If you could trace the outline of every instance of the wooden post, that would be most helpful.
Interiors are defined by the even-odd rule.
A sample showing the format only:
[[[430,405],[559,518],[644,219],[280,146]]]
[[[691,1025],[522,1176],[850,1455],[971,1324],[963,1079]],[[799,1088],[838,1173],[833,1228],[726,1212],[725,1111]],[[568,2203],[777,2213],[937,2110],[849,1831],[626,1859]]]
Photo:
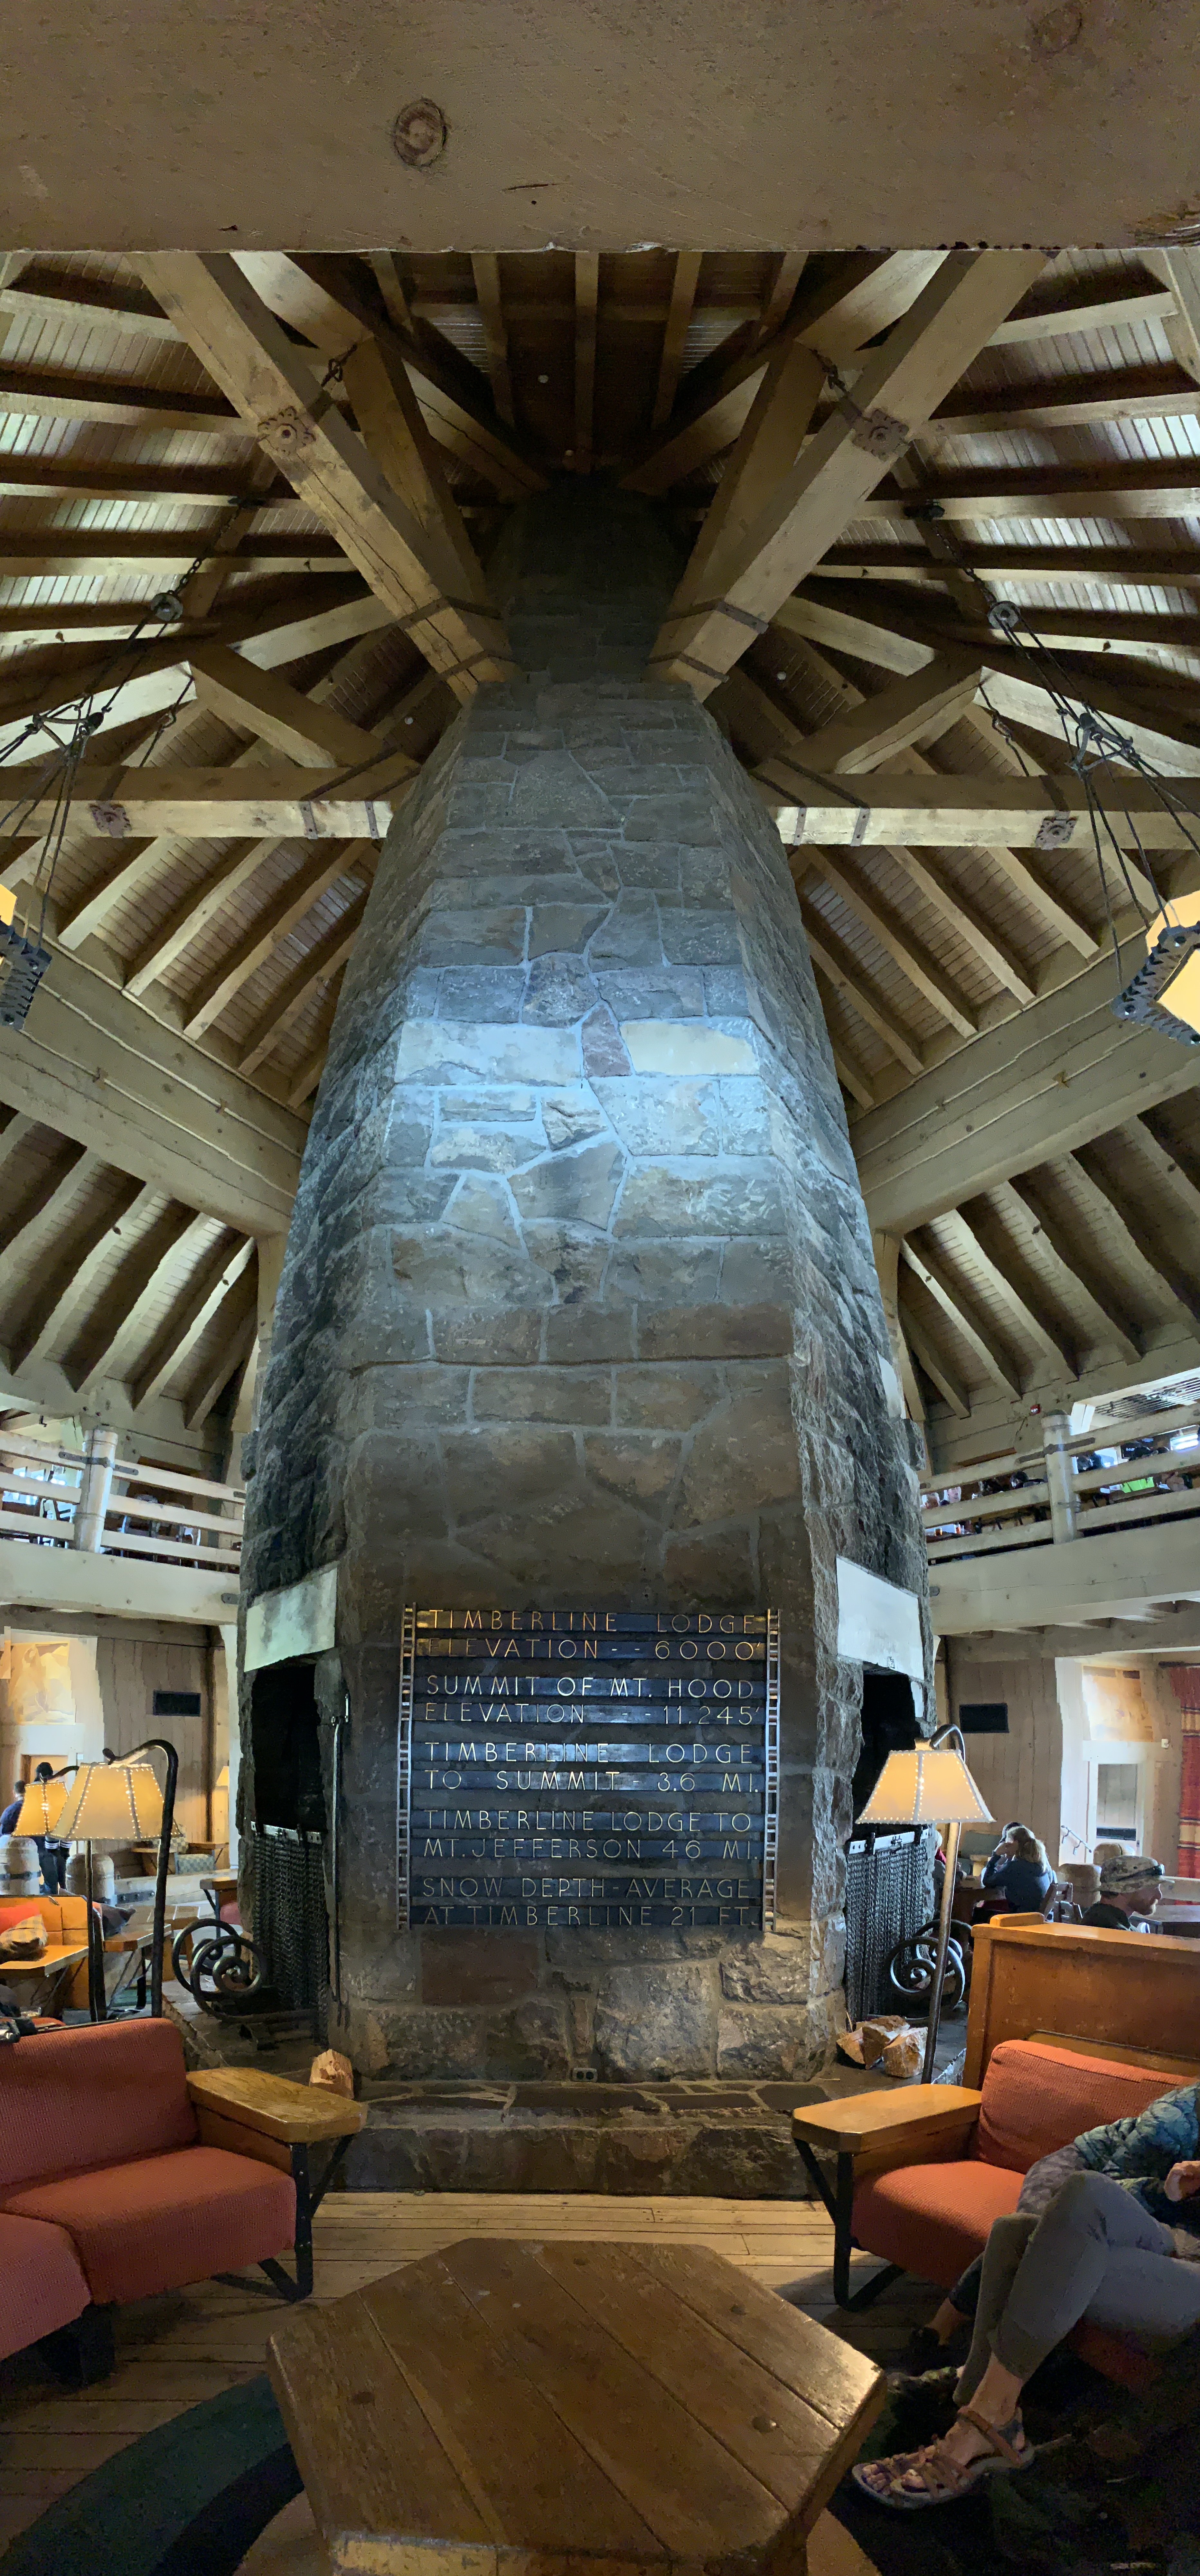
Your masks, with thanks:
[[[1069,1416],[1057,1412],[1043,1418],[1043,1436],[1054,1543],[1077,1538],[1077,1506],[1074,1479],[1074,1462],[1066,1444],[1070,1437]]]
[[[86,1462],[82,1474],[73,1530],[73,1544],[76,1549],[96,1553],[102,1550],[105,1519],[109,1503],[117,1444],[116,1430],[96,1426],[86,1435]]]

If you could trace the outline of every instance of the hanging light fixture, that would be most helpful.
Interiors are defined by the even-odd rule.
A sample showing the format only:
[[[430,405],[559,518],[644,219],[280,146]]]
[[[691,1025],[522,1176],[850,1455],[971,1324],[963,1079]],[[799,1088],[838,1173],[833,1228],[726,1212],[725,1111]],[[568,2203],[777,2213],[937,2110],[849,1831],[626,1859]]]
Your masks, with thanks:
[[[1118,1016],[1147,1026],[1192,1046],[1200,1043],[1200,894],[1171,899],[1147,926],[1147,958],[1114,1005]]]

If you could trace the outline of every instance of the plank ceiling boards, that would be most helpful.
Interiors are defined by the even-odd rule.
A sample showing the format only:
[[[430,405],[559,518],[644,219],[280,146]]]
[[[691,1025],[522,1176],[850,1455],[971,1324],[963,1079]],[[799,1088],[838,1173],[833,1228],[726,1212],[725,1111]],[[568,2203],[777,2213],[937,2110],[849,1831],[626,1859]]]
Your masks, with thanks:
[[[471,654],[501,650],[485,568],[515,498],[581,466],[648,491],[677,548],[721,677],[681,665],[781,819],[873,1221],[906,1240],[899,1289],[935,1446],[951,1422],[999,1425],[1197,1345],[1186,1275],[1200,1264],[1197,1070],[1183,1050],[1113,1021],[1104,895],[1086,825],[1065,832],[1069,753],[1037,670],[987,620],[992,596],[1039,616],[1070,695],[1091,698],[1200,803],[1200,397],[1170,270],[1153,250],[961,254],[676,247],[687,231],[647,225],[643,250],[611,250],[612,230],[564,231],[548,198],[468,235],[487,249],[220,255],[160,271],[168,313],[131,257],[59,247],[19,255],[0,284],[0,750],[10,767],[43,754],[31,722],[88,688],[105,714],[89,755],[148,798],[146,829],[113,841],[71,816],[45,905],[54,962],[26,1033],[0,1036],[0,1158],[22,1228],[0,1256],[0,1352],[30,1397],[111,1384],[218,1462],[238,1370],[210,1396],[221,1351],[241,1352],[254,1317],[253,1235],[282,1231],[345,961],[360,930],[377,855],[347,800],[344,837],[314,842],[298,824],[303,722],[375,733],[419,768],[453,718]],[[248,332],[321,411],[321,432],[390,532],[388,576],[345,557],[326,497],[297,490],[256,440],[253,392],[237,371]],[[0,873],[40,917],[45,845],[29,831],[0,851]],[[130,1070],[123,1125],[79,1079],[91,1047]],[[120,641],[196,563],[182,622],[148,625],[136,669]],[[255,770],[274,795],[274,830],[242,831],[220,797],[244,796]],[[846,431],[913,394],[889,453],[866,456]],[[1167,884],[1200,883],[1200,861],[1181,840],[1150,860]],[[432,587],[414,618],[396,619],[427,528]],[[190,660],[214,647],[225,685],[197,704]],[[232,314],[215,383],[198,351],[219,313]],[[754,617],[734,633],[711,609],[746,590]],[[1112,878],[1118,929],[1135,964],[1137,916]],[[190,827],[173,828],[160,792],[182,779]],[[777,568],[800,513],[808,534],[780,589]],[[913,841],[869,820],[892,794]],[[962,823],[939,844],[923,807],[950,814]]]

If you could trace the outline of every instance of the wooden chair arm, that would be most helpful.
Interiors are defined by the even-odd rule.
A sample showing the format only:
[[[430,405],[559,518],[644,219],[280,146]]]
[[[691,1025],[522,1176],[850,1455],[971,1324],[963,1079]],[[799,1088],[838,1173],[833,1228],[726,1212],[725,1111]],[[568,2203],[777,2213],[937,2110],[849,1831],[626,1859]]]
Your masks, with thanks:
[[[967,2155],[979,2113],[981,2094],[970,2088],[935,2085],[911,2085],[895,2092],[859,2092],[827,2104],[799,2107],[793,2115],[793,2141],[819,2151],[853,2158],[856,2178],[912,2164],[960,2160]]]
[[[187,2077],[188,2089],[207,2143],[232,2145],[229,2130],[233,2127],[249,2133],[243,2152],[254,2153],[249,2136],[284,2147],[313,2145],[357,2134],[366,2124],[366,2108],[321,2087],[307,2086],[251,2068],[226,2068],[199,2071]],[[223,2134],[216,2136],[214,2124],[219,2122]]]

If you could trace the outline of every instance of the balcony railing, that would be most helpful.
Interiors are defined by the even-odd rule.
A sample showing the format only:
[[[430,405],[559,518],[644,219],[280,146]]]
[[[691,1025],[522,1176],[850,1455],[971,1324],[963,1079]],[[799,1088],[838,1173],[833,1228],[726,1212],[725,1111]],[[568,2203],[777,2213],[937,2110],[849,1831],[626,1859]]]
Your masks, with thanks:
[[[922,1482],[922,1514],[930,1562],[1039,1546],[1200,1513],[1200,1406],[1192,1403],[1073,1435],[1066,1433],[1063,1416],[1048,1417],[1038,1447],[1001,1453]]]
[[[240,1561],[245,1489],[118,1457],[114,1432],[93,1432],[83,1452],[33,1443],[0,1433],[0,1537],[27,1544],[80,1550],[236,1574]]]

